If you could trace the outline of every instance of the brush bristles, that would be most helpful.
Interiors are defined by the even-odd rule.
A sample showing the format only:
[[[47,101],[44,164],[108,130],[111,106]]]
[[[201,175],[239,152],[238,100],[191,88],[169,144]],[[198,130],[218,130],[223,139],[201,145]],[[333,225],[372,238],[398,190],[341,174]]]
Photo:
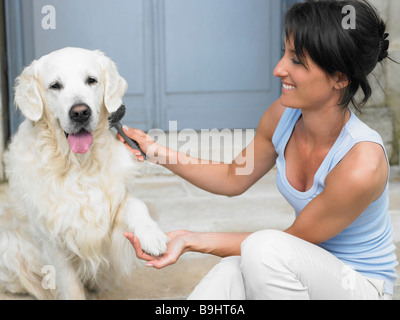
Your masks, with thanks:
[[[108,119],[110,123],[117,123],[123,119],[125,115],[126,111],[126,107],[123,105],[121,105],[121,106],[116,112],[112,113]]]

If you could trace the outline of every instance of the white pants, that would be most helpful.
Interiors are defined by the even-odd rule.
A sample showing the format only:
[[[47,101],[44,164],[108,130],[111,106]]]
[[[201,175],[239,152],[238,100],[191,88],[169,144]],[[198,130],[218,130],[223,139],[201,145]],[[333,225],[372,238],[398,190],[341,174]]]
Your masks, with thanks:
[[[352,299],[361,300],[388,300],[392,297],[384,294],[384,281],[367,278],[346,265],[330,253],[319,247],[283,232],[272,230],[268,230],[255,233],[242,243],[242,257],[232,257],[224,259],[210,271],[208,275],[204,278],[189,297],[189,300],[295,300],[346,300]]]

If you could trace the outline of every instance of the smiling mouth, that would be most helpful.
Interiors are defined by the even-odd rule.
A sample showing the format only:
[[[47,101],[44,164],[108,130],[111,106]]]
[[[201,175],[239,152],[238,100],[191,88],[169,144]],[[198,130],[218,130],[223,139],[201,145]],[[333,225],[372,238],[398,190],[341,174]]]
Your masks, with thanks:
[[[283,88],[286,90],[292,90],[296,89],[296,87],[291,85],[285,84],[283,84]]]
[[[69,134],[65,132],[64,131],[65,134],[71,150],[76,154],[86,154],[89,150],[91,147],[93,143],[93,134],[83,129],[78,132],[79,133],[73,134]]]

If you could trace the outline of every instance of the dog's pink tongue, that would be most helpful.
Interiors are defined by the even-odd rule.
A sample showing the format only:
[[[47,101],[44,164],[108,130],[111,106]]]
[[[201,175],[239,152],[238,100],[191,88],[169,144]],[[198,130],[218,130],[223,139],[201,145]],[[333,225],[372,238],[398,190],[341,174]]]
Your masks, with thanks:
[[[70,134],[68,137],[68,141],[71,149],[74,153],[78,154],[84,154],[88,152],[93,143],[93,136],[91,133],[83,132],[85,133],[74,134]]]

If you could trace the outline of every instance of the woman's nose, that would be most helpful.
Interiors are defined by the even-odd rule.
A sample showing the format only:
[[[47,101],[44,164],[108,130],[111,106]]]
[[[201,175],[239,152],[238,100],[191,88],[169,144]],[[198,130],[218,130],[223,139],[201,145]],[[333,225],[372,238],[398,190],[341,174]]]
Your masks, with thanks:
[[[275,77],[280,78],[284,77],[288,75],[288,72],[285,65],[284,58],[282,58],[278,63],[275,68],[273,74]]]

